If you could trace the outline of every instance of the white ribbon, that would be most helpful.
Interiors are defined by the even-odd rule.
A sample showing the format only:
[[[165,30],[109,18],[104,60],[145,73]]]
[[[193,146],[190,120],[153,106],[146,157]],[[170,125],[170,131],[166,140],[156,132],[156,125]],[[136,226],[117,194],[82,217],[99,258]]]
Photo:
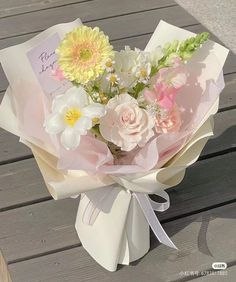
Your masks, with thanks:
[[[128,190],[127,192],[131,193],[137,200],[146,218],[146,219],[154,233],[159,242],[172,248],[178,249],[166,233],[160,223],[154,211],[162,212],[168,209],[170,205],[169,196],[164,190],[160,189],[154,194],[161,197],[166,201],[161,203],[154,201],[150,199],[149,195],[145,193],[135,192],[131,192],[128,188],[134,185],[134,183],[117,177],[113,177],[115,181]],[[92,191],[97,195],[93,194],[93,198],[97,200],[93,201],[91,198],[85,209],[83,215],[83,221],[85,224],[92,225],[95,221],[101,210],[100,210],[99,206],[102,206],[102,202],[106,200],[109,195],[112,188],[105,187],[107,188],[101,189],[98,191]]]
[[[169,198],[168,194],[164,191],[161,191],[161,193],[156,195],[160,196],[166,199],[166,203],[159,203],[154,201],[150,199],[148,195],[144,193],[133,193],[139,203],[142,210],[150,226],[159,242],[172,248],[178,249],[166,233],[160,223],[154,211],[160,211],[160,212],[164,211],[169,208]]]

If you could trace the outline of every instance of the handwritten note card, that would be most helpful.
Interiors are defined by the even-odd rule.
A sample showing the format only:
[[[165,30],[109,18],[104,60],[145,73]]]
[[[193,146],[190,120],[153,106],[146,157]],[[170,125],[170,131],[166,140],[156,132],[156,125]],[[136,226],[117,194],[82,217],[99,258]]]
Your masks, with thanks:
[[[58,94],[63,94],[72,84],[66,80],[59,81],[55,79],[53,75],[53,71],[55,71],[58,66],[57,61],[57,56],[55,52],[56,49],[59,45],[61,40],[58,34],[54,34],[54,35],[48,38],[39,45],[34,48],[27,53],[27,56],[30,62],[34,72],[43,90],[48,97],[53,97]]]

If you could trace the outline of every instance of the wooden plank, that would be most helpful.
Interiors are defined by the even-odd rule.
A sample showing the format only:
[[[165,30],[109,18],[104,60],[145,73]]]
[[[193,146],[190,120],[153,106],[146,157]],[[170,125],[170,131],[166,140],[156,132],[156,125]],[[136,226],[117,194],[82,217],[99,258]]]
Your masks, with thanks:
[[[176,217],[182,216],[187,213],[192,213],[196,211],[218,205],[236,199],[236,189],[235,191],[236,176],[234,176],[236,172],[235,165],[236,152],[200,161],[188,168],[184,179],[180,184],[173,188],[167,190],[170,196],[171,202],[170,208],[165,212],[161,213],[157,213],[160,219],[166,221]]]
[[[0,211],[2,211],[23,205],[30,204],[41,201],[50,199],[51,198],[45,185],[44,184],[43,179],[36,163],[33,158],[29,160],[25,160],[18,162],[1,166],[0,179],[1,183],[0,194]]]
[[[232,109],[234,110],[224,111],[226,112],[221,112],[215,115],[215,119],[214,120],[215,124],[214,131],[214,135],[209,141],[206,145],[202,152],[201,156],[216,154],[216,152],[234,150],[236,147],[236,109]]]
[[[122,49],[126,45],[128,45],[132,47],[132,48],[137,47],[141,49],[144,49],[147,43],[151,37],[153,30],[150,30],[147,34],[139,35],[124,39],[115,39],[113,42],[113,44],[116,48],[118,50]],[[188,26],[182,28],[184,28],[195,33],[199,33],[203,32],[208,31],[205,27],[200,24],[195,24]],[[8,39],[0,41],[0,47],[2,43],[4,47],[5,46],[8,46],[8,44],[12,44],[10,42],[8,43],[8,40],[12,40],[15,38],[13,37],[10,39]],[[220,43],[218,38],[216,37],[212,34],[210,34],[210,39],[212,40]],[[5,45],[3,44],[7,44],[7,45]]]
[[[129,45],[133,47],[138,47],[142,49],[144,48],[151,36],[158,22],[161,18],[157,18],[155,25],[148,26],[149,22],[145,22],[146,18],[140,18],[139,25],[144,25],[145,23],[146,28],[147,28],[145,33],[135,34],[137,35],[125,36],[125,35],[121,38],[111,38],[112,34],[111,32],[110,36],[110,39],[117,50],[122,49],[125,45]],[[0,39],[0,49],[3,49],[13,45],[19,44],[24,42],[37,35],[41,31],[37,31],[35,32],[31,32],[27,34],[14,36],[4,39]],[[207,29],[200,24],[198,23],[192,25],[190,21],[190,23],[186,25],[179,26],[196,33],[201,33],[199,32],[207,31]],[[218,37],[217,39],[214,35],[210,34],[210,39],[213,39],[212,40],[220,43]],[[125,15],[121,17],[124,17],[128,22],[130,17],[133,17],[132,13],[131,15]],[[99,26],[99,24],[100,20],[93,22],[93,25],[91,23],[91,26],[95,26],[95,25]],[[116,23],[118,23],[116,29],[119,28],[119,21]],[[109,25],[111,19],[107,19]],[[114,18],[112,19],[115,21],[118,19]],[[118,41],[117,44],[113,42]],[[123,42],[124,39],[124,44]]]
[[[47,1],[43,0],[23,0],[19,1],[15,0],[1,0],[0,7],[0,18],[3,17],[7,17],[18,14],[27,13],[34,11],[51,8],[56,8],[54,7],[69,5],[74,3],[92,1],[90,0],[51,0]]]
[[[155,239],[152,243],[152,248],[148,254],[140,260],[130,266],[120,267],[117,272],[110,273],[97,264],[87,253],[83,248],[76,248],[25,261],[10,265],[9,270],[14,282],[23,282],[28,281],[32,282],[41,281],[48,282],[65,281],[76,282],[91,281],[102,282],[134,281],[139,282],[148,281],[153,282],[176,281],[181,278],[182,271],[193,271],[209,269],[214,261],[223,261],[228,262],[235,259],[235,227],[236,206],[235,203],[207,211],[164,224],[164,227],[180,250],[175,250],[159,244]],[[222,248],[222,237],[224,244],[224,248]]]
[[[173,0],[163,0],[159,1],[151,0],[147,1],[139,0],[132,0],[120,2],[113,0],[96,0],[55,8],[53,9],[41,10],[25,14],[13,16],[9,18],[0,18],[0,38],[4,38],[43,30],[51,26],[59,23],[71,21],[73,19],[80,17],[82,21],[86,22],[97,21],[98,19],[111,18],[115,16],[128,15],[126,14],[141,12],[145,15],[145,11],[151,10],[156,17],[151,17],[153,21],[162,15],[168,14],[172,18],[174,14],[176,18],[172,21],[183,22],[197,23],[197,21],[180,7],[174,4],[173,7]],[[184,19],[177,19],[179,15],[184,15]],[[168,7],[158,10],[154,10],[162,7]]]
[[[47,252],[51,252],[61,248],[65,248],[80,244],[75,232],[74,225],[78,201],[73,199],[65,199],[67,200],[55,201],[53,200],[11,210],[0,213],[0,245],[3,250],[8,262],[38,255]],[[160,220],[165,221],[204,209],[210,206],[218,205],[236,199],[236,195],[235,184],[236,180],[235,167],[235,161],[236,153],[221,156],[200,162],[188,169],[185,179],[181,184],[174,188],[169,189],[171,201],[171,207],[164,213],[157,213]],[[32,186],[42,178],[37,176],[29,181],[29,186]],[[17,192],[17,183],[12,188],[18,196],[20,201],[24,201],[23,196]],[[5,198],[0,194],[1,204]],[[32,160],[28,160],[28,165],[32,164]],[[19,176],[14,179],[19,181]]]
[[[0,282],[12,282],[8,269],[8,268],[2,253],[0,249]]]
[[[0,128],[0,164],[4,164],[13,161],[11,160],[15,161],[23,157],[27,157],[32,156],[32,154],[30,150],[23,144],[19,142],[19,138],[16,136]]]
[[[232,73],[224,76],[225,82],[225,87],[221,94],[220,99],[220,104],[219,106],[220,110],[227,109],[225,108],[235,107],[236,105],[236,73]]]
[[[54,250],[61,249],[79,244],[79,240],[75,231],[74,225],[76,217],[78,205],[78,200],[74,199],[65,199],[67,200],[55,201],[53,200],[11,210],[0,213],[0,220],[1,224],[0,235],[0,245],[7,261],[7,262],[42,254]]]

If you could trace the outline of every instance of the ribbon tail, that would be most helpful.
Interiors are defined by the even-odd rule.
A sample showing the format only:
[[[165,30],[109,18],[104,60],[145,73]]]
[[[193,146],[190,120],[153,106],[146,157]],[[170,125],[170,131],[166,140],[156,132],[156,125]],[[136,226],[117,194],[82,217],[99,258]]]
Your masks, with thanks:
[[[134,195],[137,199],[139,203],[150,226],[159,242],[168,246],[175,249],[178,249],[166,233],[159,221],[153,209],[148,196],[147,194],[135,192]]]

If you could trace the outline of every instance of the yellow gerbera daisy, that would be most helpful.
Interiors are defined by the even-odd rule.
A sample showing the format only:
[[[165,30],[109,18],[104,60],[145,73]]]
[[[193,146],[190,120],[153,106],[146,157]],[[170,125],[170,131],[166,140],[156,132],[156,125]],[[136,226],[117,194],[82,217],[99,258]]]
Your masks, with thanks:
[[[61,69],[65,77],[71,81],[81,84],[85,84],[96,79],[104,70],[104,62],[109,58],[113,57],[113,49],[112,45],[110,45],[108,36],[107,36],[101,31],[96,27],[92,29],[92,28],[82,25],[67,34],[56,51],[59,57],[58,61]]]

